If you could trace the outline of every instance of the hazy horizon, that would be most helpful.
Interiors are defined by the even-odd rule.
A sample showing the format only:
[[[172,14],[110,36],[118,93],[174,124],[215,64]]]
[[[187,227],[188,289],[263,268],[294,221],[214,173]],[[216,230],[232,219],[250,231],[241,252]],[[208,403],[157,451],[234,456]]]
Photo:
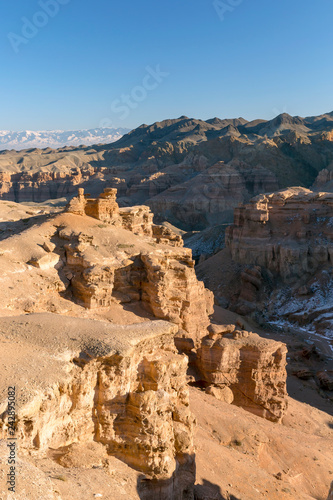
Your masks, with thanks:
[[[28,132],[37,133],[46,133],[51,132],[66,133],[80,131],[89,131],[97,129],[114,130],[127,130],[127,134],[130,131],[145,125],[148,126],[154,123],[160,123],[164,121],[171,120],[175,120],[187,115],[181,115],[177,117],[170,117],[168,116],[162,119],[149,123],[141,123],[134,127],[133,128],[120,126],[119,127],[109,126],[83,127],[73,129],[28,129],[14,130],[4,129],[0,129],[0,132],[5,133],[16,133],[16,134]],[[207,118],[203,118],[194,116],[187,116],[188,119],[207,121],[216,118],[223,120],[244,119],[248,122],[259,120],[271,120],[282,114],[290,114],[283,110],[282,112],[269,118],[256,117],[249,119],[244,116],[231,116],[227,117],[223,116],[211,116]],[[322,113],[316,113],[313,115],[289,115],[294,117],[307,118],[313,116],[318,116],[328,114],[332,114],[333,111],[325,111]]]

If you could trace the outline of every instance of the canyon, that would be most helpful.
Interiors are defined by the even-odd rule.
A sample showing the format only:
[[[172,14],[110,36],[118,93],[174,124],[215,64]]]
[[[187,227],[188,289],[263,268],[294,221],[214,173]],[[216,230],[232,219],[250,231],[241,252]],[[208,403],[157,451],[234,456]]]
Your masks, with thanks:
[[[233,308],[247,312],[262,310],[262,317],[274,321],[297,324],[328,337],[332,338],[332,309],[331,302],[332,246],[333,242],[332,223],[332,193],[328,193],[297,187],[255,197],[247,204],[235,209],[234,224],[226,229],[226,244],[232,260],[241,266],[239,283],[241,288]]]
[[[76,193],[78,187],[83,188],[93,196],[97,196],[106,187],[118,188],[119,205],[126,206],[146,204],[153,210],[157,223],[166,220],[184,230],[201,230],[214,225],[232,221],[233,209],[240,203],[248,202],[255,195],[297,185],[309,188],[316,182],[329,182],[333,161],[332,131],[333,127],[333,114],[329,113],[315,117],[292,117],[285,113],[271,120],[220,119],[216,118],[204,121],[186,117],[141,126],[125,135],[110,145],[66,146],[55,149],[50,148],[0,152],[0,199],[18,202],[43,202],[50,199],[69,198]]]
[[[81,498],[187,500],[326,499],[332,480],[333,383],[331,282],[332,270],[332,139],[331,135],[332,113],[317,117],[304,118],[281,115],[272,121],[218,120],[199,121],[183,117],[137,128],[113,144],[0,153],[0,337],[3,365],[0,380],[0,490],[6,491],[7,441],[11,427],[8,409],[8,387],[14,387],[17,407],[15,435],[19,443],[17,460],[18,490],[9,500],[44,498],[69,500]]]
[[[0,500],[333,500],[333,111],[329,103],[333,73],[330,66],[333,2],[259,2],[224,0],[181,2],[76,2],[69,0],[4,1],[1,11],[2,45],[0,172]]]
[[[314,387],[329,404],[322,402],[329,412],[333,386],[333,342],[331,278],[332,274],[332,193],[298,187],[290,188],[256,196],[247,203],[236,208],[234,212],[234,223],[225,229],[225,248],[199,263],[196,268],[197,275],[214,294],[216,303],[260,326],[271,337],[287,343],[290,363],[288,371],[291,376],[308,381],[307,391]],[[310,403],[314,401],[310,397],[306,400]]]
[[[213,294],[197,279],[191,250],[183,246],[182,238],[169,227],[155,225],[148,206],[118,207],[116,188],[107,188],[94,199],[81,188],[66,208],[1,202],[0,264],[1,272],[1,316],[0,337],[4,363],[1,378],[1,489],[5,491],[6,449],[3,445],[8,436],[7,390],[14,383],[17,406],[16,436],[20,444],[17,467],[21,478],[34,477],[33,481],[20,482],[18,498],[71,499],[94,496],[115,500],[122,498],[198,499],[227,498],[240,494],[242,498],[310,498],[314,488],[327,495],[329,474],[324,467],[320,477],[295,483],[291,478],[302,472],[304,464],[298,467],[289,454],[292,476],[272,478],[282,466],[278,443],[281,432],[288,432],[292,443],[300,440],[295,414],[309,418],[309,411],[287,396],[286,347],[283,342],[265,337],[242,322],[241,317],[214,304]],[[311,412],[312,425],[308,437],[321,462],[333,462],[328,453],[332,438],[322,421],[328,416],[318,409]],[[254,476],[257,487],[250,491],[234,481],[221,464],[215,471],[206,469],[212,449],[216,461],[231,460],[235,469],[232,475],[236,479],[240,467],[253,468],[251,460],[258,461],[258,469]],[[266,459],[266,453],[278,454],[273,462]],[[220,418],[207,421],[207,412]],[[217,426],[212,435],[209,427],[215,420]]]

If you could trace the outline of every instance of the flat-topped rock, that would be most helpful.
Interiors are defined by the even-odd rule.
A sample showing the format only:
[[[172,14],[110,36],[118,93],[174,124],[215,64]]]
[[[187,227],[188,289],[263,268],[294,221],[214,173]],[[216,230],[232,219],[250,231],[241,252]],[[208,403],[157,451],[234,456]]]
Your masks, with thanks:
[[[33,455],[40,458],[46,455],[48,449],[60,450],[77,442],[84,443],[95,442],[103,444],[106,454],[116,457],[137,470],[144,473],[148,479],[160,480],[167,497],[173,498],[176,492],[193,488],[195,477],[195,466],[193,456],[193,418],[188,408],[188,388],[186,383],[187,357],[176,353],[173,337],[178,327],[165,321],[153,321],[130,325],[114,325],[106,322],[41,313],[3,318],[0,329],[0,341],[4,358],[0,380],[0,438],[4,439],[8,436],[7,388],[15,386],[16,406],[16,436],[19,440],[21,455]],[[147,481],[146,488],[153,497],[159,484]]]
[[[50,387],[55,383],[66,380],[72,376],[74,365],[69,364],[76,356],[91,360],[96,358],[118,356],[123,357],[130,356],[139,344],[151,344],[157,347],[164,345],[173,345],[173,337],[177,330],[176,326],[168,322],[160,320],[128,325],[116,325],[101,321],[68,317],[49,313],[41,313],[1,318],[0,333],[0,340],[4,353],[2,364],[3,368],[0,377],[0,391],[2,408],[6,403],[6,394],[8,386],[13,385],[20,387],[20,397],[22,403],[31,399],[36,391]]]
[[[93,357],[118,355],[123,356],[127,355],[141,342],[168,335],[176,334],[177,326],[164,320],[149,321],[128,325],[117,325],[101,321],[71,317],[47,313],[31,314],[1,318],[0,331],[1,338],[18,341],[27,339],[31,345],[41,348],[58,355],[67,350],[77,353],[84,349]]]

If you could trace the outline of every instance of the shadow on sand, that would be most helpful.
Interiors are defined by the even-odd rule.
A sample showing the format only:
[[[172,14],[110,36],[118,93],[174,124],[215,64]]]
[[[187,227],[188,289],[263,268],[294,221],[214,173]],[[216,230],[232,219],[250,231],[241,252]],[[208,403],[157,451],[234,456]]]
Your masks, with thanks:
[[[193,485],[194,475],[193,468],[194,462],[190,468],[186,467],[181,471],[182,467],[174,474],[172,478],[165,480],[147,480],[144,475],[140,475],[137,482],[137,490],[140,500],[228,500],[242,500],[231,494],[223,494],[220,486],[205,479],[202,480],[202,484]],[[195,461],[195,456],[190,457]]]

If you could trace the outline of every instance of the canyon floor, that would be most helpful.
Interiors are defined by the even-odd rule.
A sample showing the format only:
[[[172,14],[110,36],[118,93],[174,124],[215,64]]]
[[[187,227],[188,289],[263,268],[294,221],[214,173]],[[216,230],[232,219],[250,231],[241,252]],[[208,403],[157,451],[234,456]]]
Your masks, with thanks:
[[[197,388],[190,388],[191,409],[197,420],[195,434],[197,471],[195,492],[197,500],[254,500],[258,499],[275,500],[295,500],[326,499],[330,482],[333,478],[332,436],[333,418],[326,413],[292,398],[288,398],[289,407],[282,424],[277,425],[250,414],[240,408],[218,401]],[[49,451],[49,456],[20,463],[20,481],[25,483],[25,496],[19,498],[60,498],[64,500],[94,499],[98,494],[107,500],[140,499],[137,488],[143,476],[115,458],[106,455],[102,446],[95,444],[74,446],[66,462],[58,463],[56,452]],[[40,486],[37,497],[34,482]],[[29,486],[33,492],[29,497]],[[50,490],[54,492],[54,497],[50,496]]]

